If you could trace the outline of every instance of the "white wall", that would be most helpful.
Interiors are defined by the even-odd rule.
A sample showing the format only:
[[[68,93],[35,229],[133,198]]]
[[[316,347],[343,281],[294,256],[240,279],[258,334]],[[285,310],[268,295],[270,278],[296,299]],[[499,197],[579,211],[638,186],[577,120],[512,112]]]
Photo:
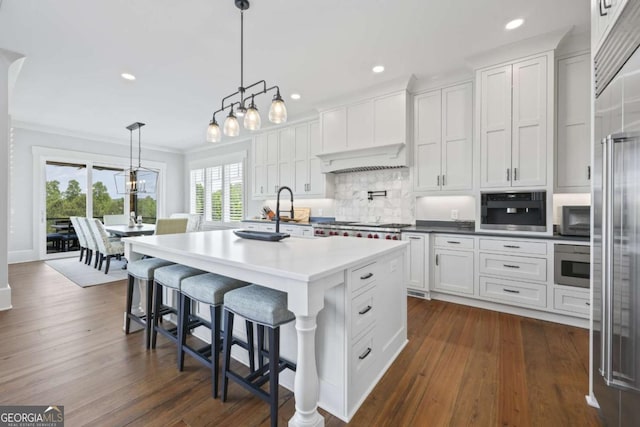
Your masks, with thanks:
[[[418,197],[416,200],[416,220],[430,220],[451,221],[451,210],[458,210],[458,220],[471,221],[476,221],[475,204],[475,198],[472,196],[436,196],[434,197]]]
[[[586,205],[591,205],[591,197],[590,193],[562,193],[558,194],[553,194],[553,224],[560,224],[562,219],[562,207],[566,205],[568,206],[573,205],[579,206]]]
[[[23,262],[39,259],[37,243],[35,239],[38,225],[34,223],[34,198],[33,191],[36,172],[33,168],[33,147],[44,147],[84,153],[90,158],[92,154],[122,157],[127,165],[129,161],[129,145],[108,143],[80,138],[19,128],[14,128],[13,163],[10,194],[9,233],[9,262]],[[185,186],[183,154],[164,152],[145,148],[143,140],[142,149],[142,163],[147,160],[166,164],[166,173],[164,178],[166,197],[158,204],[165,208],[159,212],[159,216],[167,216],[174,212],[182,212],[185,208],[183,196]],[[158,194],[159,199],[164,196]]]

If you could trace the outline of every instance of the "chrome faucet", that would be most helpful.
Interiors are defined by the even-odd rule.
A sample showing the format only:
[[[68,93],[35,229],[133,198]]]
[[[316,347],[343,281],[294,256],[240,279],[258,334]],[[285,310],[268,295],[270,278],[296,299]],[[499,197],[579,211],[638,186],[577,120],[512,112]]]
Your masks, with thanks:
[[[284,190],[286,189],[290,194],[291,208],[290,213],[290,217],[293,221],[294,215],[293,198],[293,194],[291,189],[287,186],[283,186],[278,189],[277,196],[277,202],[275,215],[276,225],[276,232],[279,232],[280,220],[280,193]]]

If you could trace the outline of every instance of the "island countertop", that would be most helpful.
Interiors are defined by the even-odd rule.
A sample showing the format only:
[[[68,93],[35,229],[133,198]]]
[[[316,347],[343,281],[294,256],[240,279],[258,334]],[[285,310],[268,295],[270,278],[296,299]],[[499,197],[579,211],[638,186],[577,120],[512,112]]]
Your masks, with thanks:
[[[293,354],[297,367],[295,376],[287,378],[285,371],[281,373],[280,384],[294,390],[296,411],[288,426],[323,426],[324,419],[317,409],[319,405],[347,423],[407,343],[406,315],[406,256],[408,241],[361,239],[347,239],[339,237],[311,238],[290,237],[277,242],[242,239],[229,230],[210,231],[125,238],[125,255],[131,262],[148,255],[286,292],[288,308],[296,315],[295,326],[285,324],[281,333],[281,354]]]

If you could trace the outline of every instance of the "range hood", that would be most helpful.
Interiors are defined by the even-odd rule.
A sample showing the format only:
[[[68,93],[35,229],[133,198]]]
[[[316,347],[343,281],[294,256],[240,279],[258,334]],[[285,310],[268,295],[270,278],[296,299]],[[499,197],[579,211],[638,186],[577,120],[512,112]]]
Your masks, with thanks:
[[[342,173],[408,167],[407,158],[406,147],[405,143],[392,144],[346,150],[336,152],[324,153],[320,153],[316,155],[322,162],[322,173]]]

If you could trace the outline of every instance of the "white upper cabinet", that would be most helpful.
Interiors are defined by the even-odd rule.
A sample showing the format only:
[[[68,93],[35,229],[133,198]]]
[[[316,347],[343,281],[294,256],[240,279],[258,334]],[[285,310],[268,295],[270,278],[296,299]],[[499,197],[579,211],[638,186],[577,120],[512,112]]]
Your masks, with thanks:
[[[296,197],[330,197],[332,188],[328,181],[332,179],[332,175],[323,174],[320,169],[320,161],[315,155],[320,148],[319,127],[318,121],[301,123],[258,135],[253,140],[253,155],[252,198],[257,199],[275,198],[279,186],[289,186]]]
[[[415,170],[414,191],[445,191],[468,190],[472,189],[472,101],[473,101],[471,82],[418,95],[414,99]]]
[[[547,182],[547,147],[548,143],[547,116],[549,105],[547,76],[549,71],[547,56],[540,56],[531,59],[479,71],[477,80],[480,87],[480,184],[481,188],[546,186]]]
[[[322,147],[322,153],[328,153],[362,149],[371,147],[406,143],[407,137],[407,93],[405,89],[394,93],[365,100],[339,107],[322,111],[320,115]]]
[[[589,192],[591,171],[590,156],[590,96],[591,92],[590,75],[590,54],[584,54],[558,60],[557,109],[556,168],[556,191],[575,192]]]

